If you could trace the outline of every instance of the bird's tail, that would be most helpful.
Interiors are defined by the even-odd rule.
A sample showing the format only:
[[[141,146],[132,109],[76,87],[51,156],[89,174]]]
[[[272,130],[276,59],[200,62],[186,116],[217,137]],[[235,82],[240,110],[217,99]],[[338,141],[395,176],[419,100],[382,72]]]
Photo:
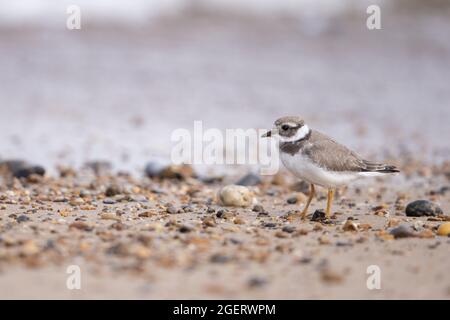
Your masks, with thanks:
[[[363,162],[365,166],[363,170],[361,171],[365,172],[369,172],[388,173],[396,173],[400,172],[397,167],[393,166],[394,165],[389,165],[377,163],[371,161],[363,160]]]

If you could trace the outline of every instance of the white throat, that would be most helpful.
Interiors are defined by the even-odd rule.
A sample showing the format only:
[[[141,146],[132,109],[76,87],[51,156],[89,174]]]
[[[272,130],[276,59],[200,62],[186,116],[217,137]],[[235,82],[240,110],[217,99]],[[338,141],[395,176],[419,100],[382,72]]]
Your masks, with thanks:
[[[290,137],[286,137],[280,136],[280,142],[293,142],[302,139],[306,137],[310,131],[309,127],[307,125],[303,125],[296,133],[294,136]]]

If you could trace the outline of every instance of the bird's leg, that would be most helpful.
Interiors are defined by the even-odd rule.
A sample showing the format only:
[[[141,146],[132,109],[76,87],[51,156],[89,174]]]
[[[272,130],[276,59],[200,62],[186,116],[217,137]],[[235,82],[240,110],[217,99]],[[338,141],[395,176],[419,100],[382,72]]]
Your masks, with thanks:
[[[328,195],[326,211],[326,218],[328,219],[330,218],[331,208],[332,203],[334,196],[334,190],[332,189],[328,189]]]
[[[304,219],[306,216],[308,208],[315,194],[315,189],[314,184],[311,184],[310,193],[306,204],[301,214],[301,218]]]

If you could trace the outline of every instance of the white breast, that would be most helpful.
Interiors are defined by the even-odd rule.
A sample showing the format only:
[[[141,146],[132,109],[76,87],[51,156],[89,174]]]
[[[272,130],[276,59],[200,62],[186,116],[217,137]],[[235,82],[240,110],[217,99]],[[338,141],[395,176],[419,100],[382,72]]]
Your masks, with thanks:
[[[281,160],[285,167],[296,176],[301,179],[320,186],[328,188],[332,188],[344,185],[360,177],[359,173],[349,172],[344,172],[328,171],[314,164],[310,159],[299,154],[293,155],[283,152],[281,152]]]

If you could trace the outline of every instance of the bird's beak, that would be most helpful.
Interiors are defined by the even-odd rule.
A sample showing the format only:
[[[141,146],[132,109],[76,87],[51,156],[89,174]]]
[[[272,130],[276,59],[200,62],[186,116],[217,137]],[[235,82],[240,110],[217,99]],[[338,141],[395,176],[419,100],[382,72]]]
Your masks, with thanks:
[[[271,137],[272,137],[277,134],[277,130],[275,129],[271,129],[273,130],[270,130],[261,136],[262,138]]]

